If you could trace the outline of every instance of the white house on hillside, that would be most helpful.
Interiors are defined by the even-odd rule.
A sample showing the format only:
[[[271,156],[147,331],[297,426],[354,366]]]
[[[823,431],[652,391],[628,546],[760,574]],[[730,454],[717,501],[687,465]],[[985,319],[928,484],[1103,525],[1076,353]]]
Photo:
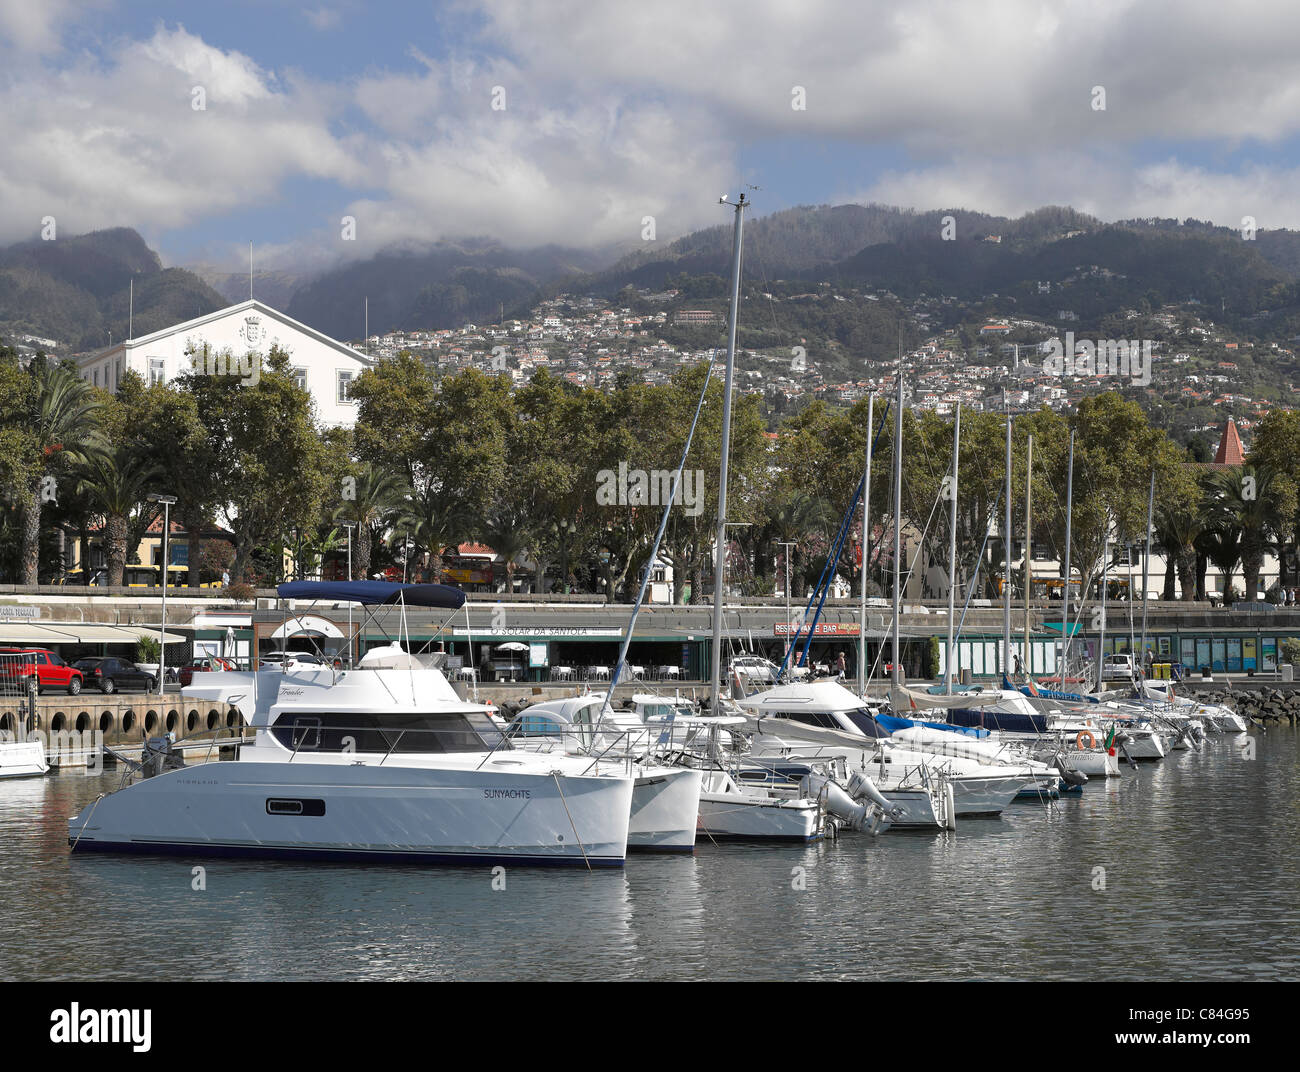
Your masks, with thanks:
[[[115,393],[121,376],[130,368],[147,383],[166,382],[191,369],[190,352],[196,349],[202,354],[205,343],[211,357],[226,352],[237,361],[252,352],[265,356],[274,344],[287,352],[300,384],[312,394],[319,419],[327,426],[352,426],[356,417],[356,404],[350,400],[350,382],[372,364],[366,355],[301,323],[253,298],[249,300],[77,359],[82,378]]]

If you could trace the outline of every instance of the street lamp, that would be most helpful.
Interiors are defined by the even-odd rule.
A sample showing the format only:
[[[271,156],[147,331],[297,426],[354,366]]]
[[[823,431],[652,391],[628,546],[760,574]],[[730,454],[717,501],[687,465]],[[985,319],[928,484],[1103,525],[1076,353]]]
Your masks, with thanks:
[[[790,549],[798,544],[794,541],[774,541],[780,546],[785,548],[784,556],[785,564],[785,584],[784,589],[786,608],[786,656],[788,656],[792,646],[792,636],[789,632],[791,610],[790,599]]]
[[[352,531],[358,524],[354,521],[342,521],[342,525],[347,531],[347,578],[350,583],[352,579],[352,554],[351,549]],[[352,626],[351,601],[348,605],[348,667],[351,668],[353,661],[354,640]]]
[[[163,504],[164,508],[163,552],[162,571],[162,592],[159,671],[158,681],[160,694],[165,694],[166,676],[165,650],[166,644],[166,595],[168,584],[169,546],[169,507],[177,502],[178,497],[152,493],[147,496],[148,501]],[[197,564],[191,564],[191,568],[196,568]]]
[[[352,551],[351,546],[353,529],[357,527],[357,522],[353,521],[344,521],[340,523],[347,531],[347,577],[348,581],[352,581]]]

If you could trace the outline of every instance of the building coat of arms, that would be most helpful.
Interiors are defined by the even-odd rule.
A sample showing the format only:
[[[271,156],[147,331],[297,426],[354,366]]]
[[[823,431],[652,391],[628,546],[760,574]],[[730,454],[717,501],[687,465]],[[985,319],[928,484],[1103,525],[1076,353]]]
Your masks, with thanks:
[[[261,343],[266,337],[265,329],[261,322],[261,318],[255,315],[251,315],[244,318],[243,324],[238,331],[240,336],[248,346],[255,346]]]

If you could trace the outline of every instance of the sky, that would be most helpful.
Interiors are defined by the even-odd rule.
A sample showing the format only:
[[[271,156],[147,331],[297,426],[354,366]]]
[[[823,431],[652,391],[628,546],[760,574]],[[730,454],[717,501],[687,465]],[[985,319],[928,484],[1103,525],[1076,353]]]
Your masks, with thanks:
[[[36,237],[50,216],[63,235],[114,226],[135,227],[169,264],[212,263],[240,270],[252,241],[258,266],[313,270],[385,250],[481,236],[513,246],[627,247],[661,240],[728,220],[717,197],[749,189],[759,215],[795,205],[876,202],[920,209],[962,208],[1015,216],[1047,204],[1069,205],[1107,220],[1151,216],[1208,219],[1225,226],[1300,227],[1300,6],[1288,1],[989,0],[982,3],[880,0],[472,0],[438,3],[326,0],[162,4],[116,0],[0,0],[0,244]]]

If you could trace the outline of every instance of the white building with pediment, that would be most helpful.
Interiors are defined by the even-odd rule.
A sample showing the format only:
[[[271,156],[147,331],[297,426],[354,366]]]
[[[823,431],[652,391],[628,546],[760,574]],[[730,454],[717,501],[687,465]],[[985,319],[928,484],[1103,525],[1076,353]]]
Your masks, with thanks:
[[[374,364],[366,355],[305,325],[253,298],[146,336],[127,341],[100,352],[80,357],[77,362],[83,379],[115,393],[122,374],[133,369],[146,383],[167,382],[192,370],[191,353],[214,355],[226,353],[237,363],[251,352],[264,357],[275,344],[287,353],[298,381],[313,397],[318,418],[327,426],[352,426],[356,418],[356,403],[351,400],[350,387],[354,378]]]

